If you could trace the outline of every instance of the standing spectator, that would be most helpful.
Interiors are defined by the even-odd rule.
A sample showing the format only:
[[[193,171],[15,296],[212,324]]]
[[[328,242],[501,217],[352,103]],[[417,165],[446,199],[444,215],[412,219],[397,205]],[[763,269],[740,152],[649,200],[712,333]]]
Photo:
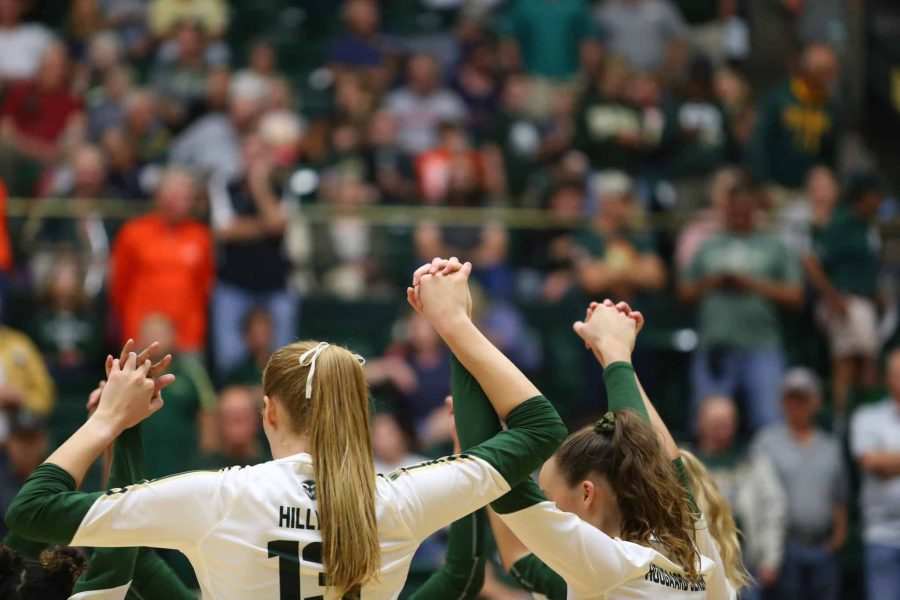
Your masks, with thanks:
[[[849,392],[854,384],[871,390],[877,383],[877,360],[880,347],[877,312],[878,290],[878,277],[880,269],[880,241],[876,221],[883,194],[877,183],[868,177],[858,177],[852,181],[848,191],[846,204],[837,207],[831,220],[818,237],[814,245],[814,251],[806,256],[804,262],[808,276],[821,301],[817,311],[819,319],[828,338],[832,357],[832,399],[837,419],[844,423]]]
[[[715,394],[733,395],[740,390],[745,394],[747,415],[753,431],[779,420],[778,389],[785,363],[778,312],[778,307],[799,308],[803,300],[802,276],[797,259],[776,236],[758,230],[755,221],[756,191],[740,186],[731,191],[725,209],[725,232],[704,242],[684,274],[678,293],[684,302],[700,303],[698,319],[700,345],[694,355],[691,371],[695,408],[702,399]]]
[[[271,355],[277,347],[274,342],[274,334],[272,316],[263,308],[254,308],[247,313],[243,321],[243,332],[244,344],[247,351],[243,361],[237,364],[227,375],[225,379],[226,385],[233,386],[257,386],[261,384],[264,369]]]
[[[596,17],[607,36],[605,43],[610,53],[627,61],[632,68],[640,72],[659,76],[662,81],[670,80],[679,74],[686,57],[686,47],[685,42],[686,26],[677,8],[668,0],[603,0],[596,12]]]
[[[821,406],[821,385],[815,373],[805,367],[790,369],[783,381],[781,395],[786,422],[769,426],[758,433],[753,442],[754,451],[769,458],[779,476],[787,501],[785,553],[779,585],[782,598],[794,600],[836,600],[841,597],[841,569],[836,556],[846,541],[848,522],[847,502],[848,484],[841,443],[836,437],[816,427],[816,415]]]
[[[5,514],[10,503],[31,473],[45,460],[49,451],[49,438],[42,418],[29,410],[19,410],[12,419],[9,434],[2,446],[3,450],[0,454],[0,513]],[[0,539],[4,539],[8,532],[4,523],[0,519]]]
[[[22,23],[22,17],[26,7],[25,0],[0,0],[0,83],[6,84],[11,81],[33,78],[38,71],[43,55],[54,39],[52,33],[42,25],[34,23]]]
[[[221,249],[217,283],[213,298],[213,333],[217,371],[221,376],[237,365],[247,352],[241,333],[241,326],[247,313],[255,306],[265,307],[274,321],[275,347],[286,345],[296,338],[298,300],[287,284],[290,266],[284,250],[284,236],[288,219],[288,210],[274,187],[272,176],[274,165],[273,149],[254,134],[243,140],[243,162],[246,170],[241,178],[226,183],[217,178],[212,181],[210,192],[212,229]]]
[[[64,140],[80,138],[85,122],[81,100],[69,89],[70,66],[66,47],[59,42],[48,46],[41,59],[41,66],[34,80],[21,81],[11,86],[4,100],[0,122],[0,172],[8,183],[17,183],[14,192],[28,194],[34,192],[21,177],[29,175],[35,176],[34,170],[51,163],[59,158]]]
[[[831,220],[840,197],[840,185],[830,168],[823,166],[817,166],[810,171],[806,184],[804,197],[788,204],[781,209],[779,216],[779,226],[783,240],[797,256],[805,257],[813,251],[814,244]]]
[[[887,386],[890,397],[879,403],[859,408],[852,417],[851,449],[863,473],[861,500],[861,510],[864,523],[865,565],[868,600],[896,600],[900,595],[900,507],[900,349],[894,349],[886,360]]]
[[[827,46],[815,44],[808,47],[803,53],[798,74],[769,93],[761,102],[750,150],[750,160],[757,181],[791,189],[799,188],[803,185],[811,168],[819,163],[834,169],[837,161],[839,126],[838,109],[831,90],[838,76],[839,64],[835,53]],[[782,203],[791,193],[782,189],[777,194]]]
[[[410,58],[407,68],[407,85],[390,93],[385,100],[385,106],[396,118],[399,147],[409,155],[414,156],[433,147],[437,140],[437,130],[440,123],[445,122],[463,123],[466,117],[465,105],[456,93],[440,86],[438,66],[434,58],[425,54],[416,54]]]
[[[697,424],[697,456],[708,468],[715,482],[728,501],[743,533],[744,559],[759,585],[742,592],[741,600],[759,600],[762,590],[771,590],[777,582],[784,554],[786,502],[785,494],[773,465],[765,455],[748,452],[737,445],[738,417],[736,406],[731,398],[723,396],[711,396],[703,400],[699,410]]]
[[[758,230],[755,219],[759,192],[751,188],[740,186],[731,191],[725,210],[725,232],[704,242],[682,277],[678,292],[682,300],[689,303],[700,303],[698,316],[699,346],[694,355],[691,370],[695,408],[703,398],[716,394],[732,395],[739,391],[744,392],[749,423],[753,431],[780,419],[779,385],[785,366],[778,307],[797,309],[803,302],[802,273],[797,260],[776,236]]]
[[[531,78],[530,85],[532,92],[529,98],[529,109],[536,117],[546,117],[549,112],[552,96],[569,87],[579,68],[580,60],[585,53],[598,53],[600,30],[591,18],[586,0],[516,0],[499,20],[498,32],[501,37],[500,53],[508,68],[520,64]]]
[[[593,297],[611,297],[630,300],[640,293],[657,291],[665,285],[666,277],[665,266],[656,251],[651,236],[636,226],[637,208],[633,193],[632,181],[622,173],[608,172],[600,177],[596,192],[597,211],[591,225],[582,229],[576,237],[575,244],[581,251],[582,256],[576,256],[576,280],[585,293]]]
[[[262,429],[260,415],[261,398],[257,387],[230,386],[220,391],[216,413],[218,441],[216,450],[201,455],[196,462],[195,469],[214,470],[235,466],[251,466],[271,459],[263,448],[260,439]]]
[[[55,389],[40,352],[28,336],[7,326],[0,324],[0,443],[5,439],[8,431],[7,414],[18,409],[26,409],[46,418],[52,413],[55,402]]]
[[[154,198],[154,212],[127,222],[118,233],[112,251],[110,271],[110,303],[121,324],[122,339],[137,338],[141,323],[150,314],[161,313],[170,318],[176,330],[176,348],[183,352],[200,352],[205,347],[209,300],[214,277],[213,241],[208,227],[190,218],[196,201],[197,190],[192,176],[184,171],[170,169],[163,176]]]

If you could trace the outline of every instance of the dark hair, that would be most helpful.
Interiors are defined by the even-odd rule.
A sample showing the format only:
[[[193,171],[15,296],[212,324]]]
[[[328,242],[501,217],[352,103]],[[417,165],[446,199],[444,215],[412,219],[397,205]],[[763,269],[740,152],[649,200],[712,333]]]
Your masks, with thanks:
[[[0,545],[0,600],[9,600],[18,599],[65,600],[71,595],[74,584],[86,568],[85,559],[77,549],[68,547],[53,547],[43,550],[36,561],[25,557],[4,545]]]
[[[857,173],[851,177],[847,187],[846,200],[851,205],[856,203],[867,196],[868,194],[875,193],[879,194],[883,191],[881,186],[876,177],[867,173]]]
[[[595,425],[587,427],[569,436],[555,454],[556,465],[570,487],[575,486],[595,474],[606,479],[614,493],[622,516],[621,539],[650,547],[651,541],[664,548],[668,558],[682,567],[690,579],[695,580],[699,577],[699,555],[693,538],[694,522],[677,476],[660,440],[653,428],[632,411],[624,410],[616,413],[613,422],[610,414]]]

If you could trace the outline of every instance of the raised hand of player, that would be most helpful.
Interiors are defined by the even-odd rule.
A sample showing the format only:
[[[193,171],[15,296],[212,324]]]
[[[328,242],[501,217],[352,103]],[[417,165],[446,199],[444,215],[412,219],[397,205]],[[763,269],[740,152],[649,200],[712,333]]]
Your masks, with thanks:
[[[471,299],[468,288],[468,278],[472,268],[471,263],[460,263],[455,257],[447,261],[437,258],[429,265],[424,265],[414,273],[413,286],[407,289],[407,299],[413,307],[438,329],[442,324],[451,322],[458,317],[471,318]]]
[[[113,361],[108,379],[102,390],[97,408],[92,417],[105,423],[115,431],[116,435],[145,419],[161,408],[163,404],[162,398],[156,391],[156,382],[148,376],[153,363],[148,359],[141,364],[137,364],[137,355],[131,351],[123,364],[118,358]]]
[[[602,366],[619,361],[630,361],[638,329],[638,318],[629,316],[629,311],[620,310],[610,302],[602,304],[593,303],[589,309],[585,321],[578,321],[574,323],[573,328],[595,355]],[[644,318],[640,317],[641,323]]]
[[[168,354],[152,365],[147,376],[155,382],[155,391],[154,396],[160,396],[162,390],[175,382],[175,375],[165,373],[172,360],[172,355]],[[86,405],[87,411],[91,413],[96,409],[100,399],[105,380],[101,380],[97,389],[92,392]],[[154,342],[137,354],[137,363],[141,364],[150,359],[159,346],[159,342]],[[135,341],[129,338],[124,345],[119,358],[120,364],[124,364],[135,345]],[[105,364],[105,371],[108,379],[112,368],[114,359],[112,355],[108,355]]]

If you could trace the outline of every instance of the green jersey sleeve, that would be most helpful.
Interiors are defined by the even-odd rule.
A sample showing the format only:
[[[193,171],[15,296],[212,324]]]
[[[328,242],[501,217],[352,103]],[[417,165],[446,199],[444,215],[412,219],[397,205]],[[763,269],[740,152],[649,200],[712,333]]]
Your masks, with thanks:
[[[529,592],[545,596],[549,600],[567,600],[567,586],[564,579],[533,554],[528,554],[514,563],[509,572],[523,588]]]

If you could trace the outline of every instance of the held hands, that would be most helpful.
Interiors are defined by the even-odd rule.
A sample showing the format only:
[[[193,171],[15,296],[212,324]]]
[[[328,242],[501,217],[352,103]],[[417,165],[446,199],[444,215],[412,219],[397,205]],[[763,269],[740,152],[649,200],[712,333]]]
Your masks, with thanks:
[[[615,304],[607,299],[601,304],[592,302],[587,311],[585,321],[574,322],[573,329],[585,342],[586,347],[592,350],[603,367],[613,362],[622,361],[629,362],[634,346],[637,334],[644,325],[643,315],[638,311],[632,311],[630,306],[625,302]]]
[[[99,404],[92,418],[109,425],[116,435],[142,421],[161,408],[163,404],[161,395],[156,392],[156,382],[148,376],[153,363],[148,359],[138,366],[136,353],[131,352],[123,365],[118,358],[113,361],[108,380],[101,393]]]
[[[467,283],[472,269],[471,262],[461,263],[455,256],[449,260],[436,258],[429,264],[424,265],[415,271],[412,284],[407,290],[407,301],[418,313],[422,315],[439,331],[444,326],[457,322],[461,319],[471,319],[472,302]]]
[[[165,371],[172,362],[172,354],[168,354],[151,366],[147,376],[154,380],[156,385],[154,396],[159,396],[160,392],[175,381],[175,376],[171,374],[165,374]],[[99,403],[106,380],[101,380],[97,388],[90,395],[86,407],[89,413],[93,413]],[[137,363],[141,364],[148,360],[159,346],[159,342],[154,342],[137,355]],[[135,345],[134,340],[129,339],[125,344],[120,354],[119,360],[120,364],[124,364]],[[110,376],[114,361],[112,355],[108,355],[105,364],[106,378]]]

